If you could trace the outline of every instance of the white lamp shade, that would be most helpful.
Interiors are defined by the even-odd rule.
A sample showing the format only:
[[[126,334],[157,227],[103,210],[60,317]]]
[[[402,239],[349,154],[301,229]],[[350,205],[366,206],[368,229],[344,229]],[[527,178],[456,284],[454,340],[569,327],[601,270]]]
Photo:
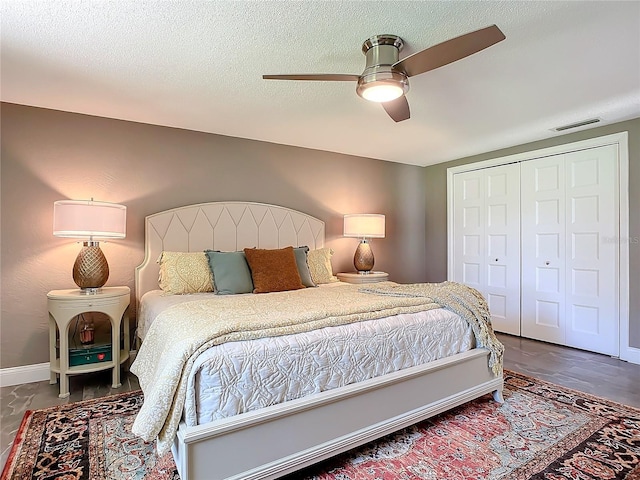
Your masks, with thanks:
[[[54,210],[53,235],[58,237],[79,238],[98,238],[121,239],[126,237],[126,206],[111,203],[88,200],[64,200],[54,202]]]
[[[379,214],[348,214],[344,216],[344,237],[373,238],[385,238],[385,215]]]

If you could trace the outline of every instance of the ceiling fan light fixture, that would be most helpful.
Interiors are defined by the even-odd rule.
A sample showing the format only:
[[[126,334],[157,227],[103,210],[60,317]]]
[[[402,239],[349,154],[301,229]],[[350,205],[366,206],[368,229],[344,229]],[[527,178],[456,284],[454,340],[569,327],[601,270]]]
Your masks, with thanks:
[[[359,96],[369,101],[382,103],[394,100],[404,95],[408,92],[409,88],[408,78],[402,72],[388,71],[379,71],[368,75],[364,75],[359,79],[356,91]]]
[[[404,92],[402,88],[396,85],[383,83],[370,84],[363,89],[360,94],[365,99],[369,101],[381,103],[387,102],[393,100],[402,96]]]

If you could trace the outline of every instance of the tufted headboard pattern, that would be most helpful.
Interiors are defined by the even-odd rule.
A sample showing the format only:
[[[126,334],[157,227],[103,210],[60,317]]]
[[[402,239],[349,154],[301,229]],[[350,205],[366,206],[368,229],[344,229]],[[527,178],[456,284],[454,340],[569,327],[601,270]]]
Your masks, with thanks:
[[[138,302],[144,293],[158,288],[159,267],[157,260],[163,251],[195,252],[210,249],[224,251],[235,251],[253,247],[262,248],[277,248],[307,245],[311,250],[324,247],[325,225],[323,221],[298,211],[274,205],[244,202],[212,202],[180,207],[147,216],[145,220],[145,255],[143,263],[136,268],[135,276],[136,298]]]

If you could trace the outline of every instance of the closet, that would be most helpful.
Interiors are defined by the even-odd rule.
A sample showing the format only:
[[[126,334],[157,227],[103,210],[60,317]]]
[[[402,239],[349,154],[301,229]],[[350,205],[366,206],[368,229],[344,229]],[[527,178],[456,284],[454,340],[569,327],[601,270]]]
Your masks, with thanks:
[[[619,352],[620,325],[619,298],[619,162],[617,145],[606,145],[455,173],[450,177],[449,208],[450,279],[473,286],[486,297],[491,312],[494,330],[502,332],[617,356]]]

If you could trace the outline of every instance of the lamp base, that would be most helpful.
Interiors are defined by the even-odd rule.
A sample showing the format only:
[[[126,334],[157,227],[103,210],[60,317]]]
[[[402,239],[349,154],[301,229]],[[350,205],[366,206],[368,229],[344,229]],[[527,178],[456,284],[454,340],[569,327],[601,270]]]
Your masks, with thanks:
[[[97,293],[101,287],[105,284],[109,276],[109,269],[107,261],[99,246],[99,242],[83,242],[83,247],[79,253],[74,264],[73,271],[73,278],[75,283],[87,294]]]
[[[102,287],[92,287],[82,288],[81,286],[80,290],[80,294],[85,295],[96,295],[101,293],[102,291]]]
[[[374,264],[374,256],[371,247],[369,243],[366,239],[362,239],[356,250],[354,257],[354,265],[357,271],[362,274],[366,274],[370,272],[373,268]]]

